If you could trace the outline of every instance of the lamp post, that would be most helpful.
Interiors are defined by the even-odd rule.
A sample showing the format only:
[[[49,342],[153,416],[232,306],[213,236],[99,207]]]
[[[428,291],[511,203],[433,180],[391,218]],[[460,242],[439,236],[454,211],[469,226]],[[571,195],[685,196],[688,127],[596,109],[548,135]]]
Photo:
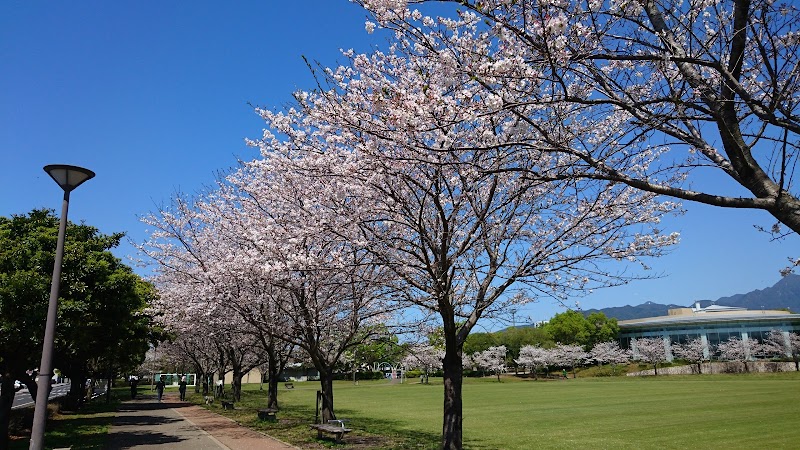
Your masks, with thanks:
[[[47,408],[53,372],[52,361],[60,281],[70,192],[84,182],[94,177],[95,173],[87,169],[68,165],[48,165],[43,168],[53,180],[62,188],[64,192],[52,279],[41,361],[37,378],[37,392],[29,450],[41,450],[43,446],[44,435],[47,413]]]

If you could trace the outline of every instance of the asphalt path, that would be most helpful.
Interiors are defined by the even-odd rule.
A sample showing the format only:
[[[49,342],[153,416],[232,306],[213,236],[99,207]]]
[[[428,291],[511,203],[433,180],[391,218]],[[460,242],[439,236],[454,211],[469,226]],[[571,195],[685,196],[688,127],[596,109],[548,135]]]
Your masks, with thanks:
[[[31,407],[35,405],[35,399],[32,398],[27,388],[24,388],[15,394],[12,409]],[[49,398],[50,400],[65,396],[69,391],[70,387],[69,383],[53,384]]]

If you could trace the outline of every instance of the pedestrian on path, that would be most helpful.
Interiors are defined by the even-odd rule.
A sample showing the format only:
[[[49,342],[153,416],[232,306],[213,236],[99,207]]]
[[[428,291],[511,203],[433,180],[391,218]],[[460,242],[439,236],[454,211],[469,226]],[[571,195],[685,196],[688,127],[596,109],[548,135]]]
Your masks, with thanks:
[[[182,376],[179,383],[179,386],[180,400],[185,402],[187,385],[186,376]]]
[[[163,394],[165,388],[164,375],[160,376],[159,380],[156,384],[156,386],[158,401],[161,402]]]
[[[130,385],[131,399],[136,399],[138,382],[138,378],[135,376],[131,376],[130,380],[129,381]]]

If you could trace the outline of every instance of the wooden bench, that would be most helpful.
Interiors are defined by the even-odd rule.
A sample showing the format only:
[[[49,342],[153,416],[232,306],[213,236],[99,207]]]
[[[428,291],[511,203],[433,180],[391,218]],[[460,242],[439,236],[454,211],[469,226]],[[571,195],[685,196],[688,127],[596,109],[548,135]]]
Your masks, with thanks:
[[[265,409],[258,409],[258,418],[263,421],[277,422],[277,418],[276,413],[279,411],[276,409],[269,408]]]
[[[293,383],[291,382],[287,382],[286,384],[285,382],[285,387],[288,389],[293,389],[294,387]]]
[[[330,424],[311,424],[310,427],[317,430],[319,440],[323,437],[322,434],[324,432],[332,434],[336,436],[336,442],[341,442],[343,436],[348,432],[352,431],[352,429],[341,426]]]

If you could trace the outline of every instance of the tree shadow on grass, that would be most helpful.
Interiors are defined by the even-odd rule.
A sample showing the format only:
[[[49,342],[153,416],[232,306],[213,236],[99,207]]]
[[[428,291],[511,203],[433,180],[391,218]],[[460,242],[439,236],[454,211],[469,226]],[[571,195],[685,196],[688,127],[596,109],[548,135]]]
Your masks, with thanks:
[[[432,433],[404,428],[404,422],[386,417],[371,417],[360,415],[355,410],[343,409],[337,409],[337,417],[341,419],[349,419],[346,427],[354,429],[354,436],[348,435],[345,439],[348,448],[368,448],[409,449],[433,450],[441,447],[441,435],[437,433]]]

